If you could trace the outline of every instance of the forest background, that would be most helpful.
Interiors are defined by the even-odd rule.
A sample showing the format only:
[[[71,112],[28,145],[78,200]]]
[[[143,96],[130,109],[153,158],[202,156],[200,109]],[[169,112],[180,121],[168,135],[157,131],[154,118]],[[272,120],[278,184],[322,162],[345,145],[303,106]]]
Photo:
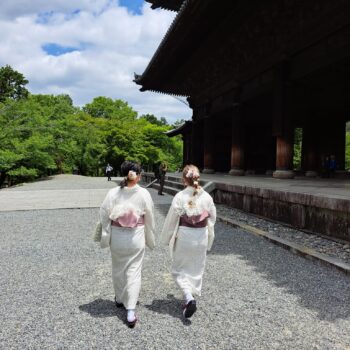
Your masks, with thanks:
[[[82,107],[74,106],[70,95],[55,95],[32,94],[24,87],[28,82],[23,75],[8,65],[0,68],[0,186],[9,185],[55,174],[70,173],[93,176],[102,176],[108,162],[117,171],[124,160],[131,160],[140,163],[144,170],[152,171],[160,162],[166,161],[170,170],[175,170],[182,166],[182,141],[180,137],[168,137],[165,132],[181,124],[181,120],[170,126],[165,118],[158,118],[150,114],[138,116],[137,112],[124,101],[101,96]]]
[[[164,133],[182,124],[185,120],[180,120],[170,126],[164,117],[159,119],[152,114],[140,115],[125,101],[101,96],[82,107],[74,106],[70,95],[57,95],[31,94],[25,87],[28,82],[23,75],[8,65],[0,68],[0,187],[55,174],[70,173],[92,176],[102,176],[107,163],[111,164],[115,170],[115,176],[123,160],[131,160],[140,163],[145,171],[154,171],[160,162],[166,162],[170,172],[182,167],[182,141],[180,136],[170,138]],[[296,129],[294,152],[294,168],[299,169],[301,161],[302,135],[300,130]],[[350,170],[350,122],[346,129],[346,169]]]

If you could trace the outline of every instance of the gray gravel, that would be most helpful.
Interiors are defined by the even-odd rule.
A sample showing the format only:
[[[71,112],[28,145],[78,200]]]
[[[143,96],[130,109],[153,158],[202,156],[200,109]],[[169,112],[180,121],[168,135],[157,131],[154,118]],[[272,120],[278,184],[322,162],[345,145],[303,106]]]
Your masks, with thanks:
[[[212,251],[208,257],[202,297],[198,298],[199,310],[188,322],[182,318],[180,308],[182,301],[168,271],[169,261],[166,249],[158,246],[153,252],[147,251],[143,271],[143,282],[138,311],[140,321],[132,331],[124,325],[125,311],[114,308],[110,257],[109,250],[101,250],[90,237],[97,217],[98,209],[62,209],[0,213],[0,321],[0,349],[251,349],[350,349],[350,278],[342,273],[318,263],[295,255],[262,239],[220,223],[216,224],[216,238]],[[157,226],[159,231],[169,206],[170,196],[159,197],[151,190],[153,197],[158,203],[156,209]]]
[[[107,177],[91,177],[76,175],[63,174],[61,175],[56,175],[48,177],[29,183],[25,183],[17,185],[12,187],[6,188],[1,188],[1,191],[30,191],[55,190],[62,189],[66,190],[71,189],[77,190],[78,189],[98,189],[111,188],[115,186],[122,178],[118,177],[112,177],[112,181],[107,181]]]
[[[237,222],[246,224],[263,230],[273,235],[298,244],[302,246],[316,250],[316,251],[331,257],[337,258],[350,265],[350,242],[334,239],[334,240],[323,235],[314,234],[309,232],[297,230],[287,225],[267,220],[244,212],[237,209],[228,207],[223,205],[217,205],[218,214],[224,217],[232,218]]]

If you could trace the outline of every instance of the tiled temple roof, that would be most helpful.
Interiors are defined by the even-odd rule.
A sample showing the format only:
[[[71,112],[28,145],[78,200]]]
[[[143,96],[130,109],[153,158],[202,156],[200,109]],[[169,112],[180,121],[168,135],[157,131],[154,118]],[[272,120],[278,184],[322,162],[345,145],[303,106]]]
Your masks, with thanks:
[[[169,47],[170,48],[172,44],[168,40],[169,37],[174,37],[174,31],[175,33],[183,13],[190,0],[184,0],[178,14],[173,21],[152,58],[142,75],[135,73],[134,82],[137,84],[142,86],[140,91],[153,91],[160,92],[182,96],[187,96],[181,93],[177,94],[173,92],[167,91],[158,87],[152,87],[148,84],[153,81],[154,81],[154,74],[158,69],[158,62],[163,60],[166,53]]]
[[[146,2],[148,2],[152,4],[151,8],[153,9],[160,8],[169,10],[174,11],[179,11],[180,8],[184,0],[146,0]]]
[[[188,72],[177,73],[184,67],[189,67],[187,64],[198,47],[200,47],[210,32],[218,26],[218,21],[222,20],[226,7],[231,6],[230,2],[224,3],[219,9],[215,0],[207,0],[203,2],[200,0],[184,0],[179,11],[168,30],[145,70],[142,74],[135,74],[134,82],[142,86],[140,91],[152,91],[179,96],[190,96],[193,92],[193,88],[185,85],[184,73],[188,78]]]

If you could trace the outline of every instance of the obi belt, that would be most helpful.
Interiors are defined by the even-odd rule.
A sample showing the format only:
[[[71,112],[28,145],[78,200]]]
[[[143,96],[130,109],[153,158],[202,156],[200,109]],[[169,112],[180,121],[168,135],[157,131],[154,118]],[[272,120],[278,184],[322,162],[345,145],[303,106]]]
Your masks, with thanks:
[[[111,220],[111,225],[116,227],[133,228],[137,227],[138,226],[144,226],[144,215],[140,216],[139,216],[132,212],[129,212],[119,217],[115,220]]]
[[[209,217],[209,213],[207,211],[203,211],[200,215],[189,216],[185,214],[180,217],[180,221],[179,226],[182,226],[194,228],[199,228],[206,227],[207,225],[207,218]]]

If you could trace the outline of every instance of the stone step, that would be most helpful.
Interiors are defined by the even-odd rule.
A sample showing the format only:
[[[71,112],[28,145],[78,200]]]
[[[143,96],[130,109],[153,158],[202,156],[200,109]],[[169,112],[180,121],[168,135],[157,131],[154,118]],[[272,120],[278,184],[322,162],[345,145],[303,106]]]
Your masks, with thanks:
[[[171,176],[166,176],[165,179],[169,181],[178,183],[182,185],[183,187],[183,182],[182,177],[177,177],[173,176],[169,175]],[[205,181],[200,179],[199,184],[203,187],[208,183],[211,181]]]
[[[166,175],[163,190],[166,193],[173,195],[184,189],[183,180],[182,182],[182,177],[177,177],[169,175]],[[211,192],[215,189],[215,186],[213,182],[207,181],[200,181],[200,185],[207,191],[210,193]],[[155,178],[154,174],[150,173],[147,173],[143,174],[143,179],[146,184],[152,182]],[[159,182],[156,182],[150,186],[153,188],[159,190],[160,186]]]
[[[181,189],[177,189],[173,187],[165,186],[163,188],[163,192],[164,192],[171,195],[176,195],[180,190]],[[157,190],[159,190],[160,186],[160,184],[158,183],[156,183],[152,185],[152,189],[153,188]]]
[[[180,190],[184,189],[184,186],[182,182],[181,183],[176,181],[171,181],[166,179],[164,183],[164,185],[170,187],[175,188]]]

